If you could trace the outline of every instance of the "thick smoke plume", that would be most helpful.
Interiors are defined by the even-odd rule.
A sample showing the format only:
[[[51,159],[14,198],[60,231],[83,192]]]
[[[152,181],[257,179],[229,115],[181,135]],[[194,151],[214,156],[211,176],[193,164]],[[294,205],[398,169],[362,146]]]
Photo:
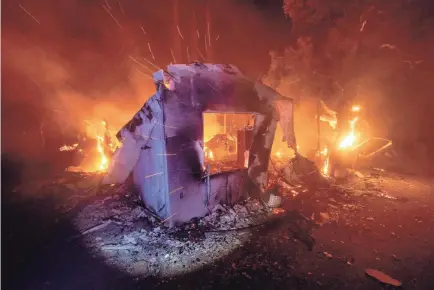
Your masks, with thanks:
[[[51,0],[18,2],[10,0],[2,2],[2,153],[11,153],[23,157],[27,161],[48,159],[57,148],[65,143],[76,141],[78,134],[86,134],[87,126],[105,120],[113,130],[119,129],[140,107],[155,90],[150,73],[173,62],[184,63],[195,60],[235,64],[248,73],[257,76],[261,70],[265,70],[268,63],[268,50],[283,43],[276,35],[285,31],[285,20],[282,13],[280,20],[271,19],[266,12],[245,1],[213,1],[203,2],[190,0],[174,1],[91,1],[77,0],[55,1]],[[256,41],[262,36],[263,41]]]

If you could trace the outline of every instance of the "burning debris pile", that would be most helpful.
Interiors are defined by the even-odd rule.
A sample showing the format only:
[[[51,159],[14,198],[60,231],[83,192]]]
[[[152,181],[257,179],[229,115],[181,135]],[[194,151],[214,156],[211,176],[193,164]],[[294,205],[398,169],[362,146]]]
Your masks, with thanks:
[[[359,165],[366,164],[366,160],[368,160],[378,153],[383,152],[392,145],[392,141],[382,138],[370,137],[367,128],[363,128],[361,119],[363,110],[361,106],[357,105],[352,105],[348,110],[341,113],[341,121],[343,124],[338,123],[338,118],[337,113],[328,108],[326,104],[321,101],[318,111],[318,149],[313,158],[321,168],[321,171],[324,176],[338,178],[344,178],[349,175],[350,171],[355,169]],[[320,128],[320,122],[326,122],[333,130],[332,136],[322,136]],[[322,146],[321,143],[327,143]]]

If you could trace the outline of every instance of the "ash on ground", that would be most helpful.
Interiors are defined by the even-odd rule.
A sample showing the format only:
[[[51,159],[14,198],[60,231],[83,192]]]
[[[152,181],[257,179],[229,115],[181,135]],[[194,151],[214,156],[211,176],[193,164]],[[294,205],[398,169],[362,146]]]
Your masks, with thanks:
[[[74,222],[87,246],[96,254],[104,257],[111,264],[133,275],[142,276],[155,275],[166,277],[177,275],[193,271],[226,256],[249,240],[251,228],[258,226],[264,223],[272,213],[257,200],[248,200],[233,207],[218,205],[205,217],[201,219],[195,219],[190,222],[179,227],[170,229],[162,226],[161,221],[148,210],[139,204],[136,197],[129,193],[119,189],[117,194],[113,194],[85,206],[77,215]]]
[[[281,224],[283,230],[292,232],[291,236],[304,237],[294,225],[296,217],[277,218],[282,212],[295,210],[320,226],[328,223],[351,224],[355,212],[366,210],[362,199],[368,197],[392,199],[397,202],[399,197],[390,197],[387,193],[387,183],[402,184],[402,191],[406,191],[404,180],[400,181],[398,176],[379,170],[370,170],[369,172],[353,173],[343,180],[329,180],[330,187],[317,187],[313,189],[302,183],[292,184],[285,182],[285,172],[275,174],[275,182],[283,199],[282,207],[271,210],[258,201],[251,199],[231,207],[220,205],[211,210],[206,217],[194,220],[179,227],[170,229],[163,227],[160,220],[140,203],[138,197],[125,186],[99,186],[102,176],[98,174],[75,174],[67,173],[54,179],[30,183],[18,190],[25,196],[29,195],[40,198],[58,199],[59,210],[63,217],[71,218],[81,235],[69,238],[83,240],[95,255],[104,257],[108,263],[133,275],[142,277],[152,275],[168,277],[190,272],[221,259],[250,241],[252,235],[261,224],[267,226]]]

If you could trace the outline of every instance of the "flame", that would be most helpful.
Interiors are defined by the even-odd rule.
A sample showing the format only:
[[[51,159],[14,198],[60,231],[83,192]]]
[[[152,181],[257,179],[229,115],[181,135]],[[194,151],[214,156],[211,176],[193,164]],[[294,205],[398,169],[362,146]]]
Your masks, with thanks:
[[[110,132],[107,128],[107,123],[104,121],[95,121],[97,122],[84,121],[87,125],[85,129],[87,139],[95,140],[96,144],[94,148],[87,148],[79,147],[79,143],[71,145],[65,145],[59,148],[59,151],[69,151],[76,150],[84,153],[84,159],[80,166],[72,166],[67,169],[68,171],[83,172],[105,172],[108,168],[110,160],[110,153],[114,152],[119,145],[119,141],[115,138],[115,133]]]
[[[353,146],[357,138],[356,137],[355,127],[357,120],[358,122],[358,117],[355,117],[353,120],[349,121],[350,125],[350,131],[343,139],[339,145],[339,149],[343,149],[348,148]]]
[[[98,152],[100,156],[99,157],[98,171],[105,171],[107,170],[109,161],[107,156],[106,155],[103,145],[104,143],[104,138],[100,136],[97,136],[97,152]]]
[[[205,145],[204,147],[204,151],[205,157],[211,160],[214,160],[214,155],[212,151]]]
[[[335,115],[333,115],[333,117],[326,116],[322,115],[321,117],[320,115],[320,121],[328,123],[331,128],[336,129],[337,124],[337,120]]]
[[[324,147],[324,149],[320,151],[320,155],[327,156],[328,154],[328,148],[326,147]]]
[[[329,157],[328,148],[326,147],[324,147],[323,150],[320,151],[320,156],[323,156],[324,158],[323,165],[321,169],[321,173],[325,176],[328,176],[329,172]]]
[[[280,151],[276,153],[276,156],[279,158],[283,157],[282,156]]]

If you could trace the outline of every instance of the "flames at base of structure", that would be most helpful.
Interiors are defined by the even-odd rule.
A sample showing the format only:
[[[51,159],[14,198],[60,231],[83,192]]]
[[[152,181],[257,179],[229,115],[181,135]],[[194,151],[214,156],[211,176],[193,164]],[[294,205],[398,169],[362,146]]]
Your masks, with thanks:
[[[108,168],[112,154],[120,144],[115,136],[116,132],[109,132],[106,121],[98,121],[94,122],[86,122],[86,139],[91,140],[91,147],[87,146],[82,146],[81,142],[70,145],[64,145],[58,149],[63,152],[68,151],[76,151],[83,154],[84,158],[83,162],[77,167],[72,166],[67,169],[71,171],[92,172],[105,172]],[[359,117],[355,116],[349,123],[349,132],[342,137],[337,143],[336,150],[351,150],[355,147],[358,137],[356,127]],[[321,160],[321,173],[325,176],[330,176],[330,149],[325,145],[317,154]],[[291,159],[294,155],[292,149],[278,147],[273,151],[272,158],[279,160]],[[215,120],[210,120],[205,127],[208,135],[204,136],[205,141],[208,141],[222,130]],[[204,145],[204,158],[210,161],[217,161],[216,153],[208,147]],[[328,123],[332,128],[336,128],[337,120],[324,119],[320,116],[320,120]],[[357,113],[362,110],[360,106],[353,106],[350,110]],[[248,152],[245,161],[244,167],[248,167]],[[215,118],[216,114],[208,114],[211,118]],[[276,136],[276,141],[280,137]],[[300,150],[299,145],[296,150]]]

